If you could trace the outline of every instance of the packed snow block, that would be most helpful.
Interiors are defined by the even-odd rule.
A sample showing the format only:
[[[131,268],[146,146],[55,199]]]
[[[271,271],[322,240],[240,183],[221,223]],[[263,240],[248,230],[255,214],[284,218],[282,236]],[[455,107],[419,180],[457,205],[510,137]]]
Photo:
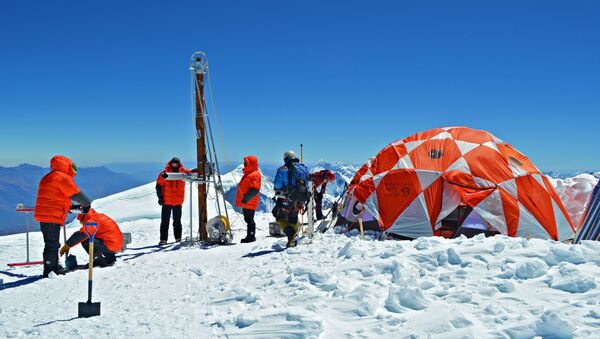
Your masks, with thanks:
[[[548,285],[552,288],[572,293],[584,293],[597,286],[593,277],[587,275],[580,271],[577,266],[569,263],[562,263],[557,266],[558,272],[550,274],[551,278]]]
[[[131,233],[127,232],[122,232],[123,240],[123,246],[120,252],[122,252],[126,250],[127,249],[127,245],[131,243],[132,241]]]
[[[567,247],[561,244],[558,246],[552,246],[549,248],[549,252],[544,261],[550,266],[554,266],[562,262],[568,262],[574,264],[582,264],[588,261],[579,253],[578,254],[579,247],[575,247],[571,246]]]
[[[275,222],[270,222],[269,225],[269,235],[275,237],[284,237],[285,235],[281,230],[279,226],[280,225]]]
[[[536,335],[545,338],[573,338],[575,329],[573,325],[566,320],[561,315],[554,311],[550,310],[545,311],[540,320],[537,324],[536,331]]]
[[[395,313],[402,313],[406,311],[406,309],[421,310],[426,309],[430,302],[419,288],[397,287],[391,287],[389,290],[389,294],[384,307],[389,311]]]
[[[520,279],[530,279],[540,277],[548,272],[548,265],[544,262],[538,259],[534,259],[518,263],[515,272],[515,276]]]

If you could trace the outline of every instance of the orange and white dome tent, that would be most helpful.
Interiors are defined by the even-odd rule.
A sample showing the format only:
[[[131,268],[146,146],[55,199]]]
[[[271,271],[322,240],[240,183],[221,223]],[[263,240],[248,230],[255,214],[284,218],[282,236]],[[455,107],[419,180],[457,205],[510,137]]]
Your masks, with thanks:
[[[356,201],[379,225],[381,231],[411,238],[430,236],[441,226],[441,221],[456,209],[461,203],[469,206],[490,226],[498,232],[508,236],[531,237],[563,241],[574,237],[574,230],[566,210],[548,179],[539,171],[527,157],[508,144],[488,132],[464,127],[445,127],[422,132],[392,143],[383,149],[358,170],[349,187],[346,210],[354,208],[356,217]]]

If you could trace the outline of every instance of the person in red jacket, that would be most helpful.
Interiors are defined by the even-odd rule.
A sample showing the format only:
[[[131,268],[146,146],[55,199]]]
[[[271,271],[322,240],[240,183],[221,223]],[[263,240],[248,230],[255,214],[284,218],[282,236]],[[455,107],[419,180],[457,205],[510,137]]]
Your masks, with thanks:
[[[324,218],[322,211],[322,202],[323,198],[328,182],[333,182],[335,179],[335,174],[327,169],[325,169],[311,174],[310,176],[313,181],[313,195],[315,203],[315,208],[317,220],[320,220]]]
[[[119,227],[116,222],[106,215],[95,211],[91,208],[87,214],[79,214],[77,218],[83,226],[80,230],[76,232],[67,240],[65,245],[60,250],[61,256],[71,248],[81,243],[85,251],[89,253],[89,237],[88,232],[93,235],[96,227],[87,227],[87,231],[84,224],[94,222],[98,224],[96,233],[94,239],[94,266],[104,267],[113,265],[116,261],[116,257],[115,253],[121,250],[123,246],[123,237]]]
[[[58,274],[66,274],[66,269],[61,266],[58,261],[59,257],[58,252],[60,245],[60,227],[64,227],[67,215],[73,206],[72,201],[77,201],[85,214],[89,209],[92,201],[79,189],[73,179],[76,175],[77,171],[76,165],[68,158],[64,156],[58,155],[50,160],[51,171],[40,180],[34,212],[34,219],[40,223],[40,228],[43,235],[44,243],[43,259],[44,265],[43,276],[48,277],[51,272]]]
[[[172,211],[173,217],[173,225],[174,235],[176,242],[181,242],[182,230],[181,218],[182,212],[182,206],[185,196],[185,181],[181,180],[165,180],[165,173],[174,172],[191,173],[196,170],[185,170],[178,157],[173,157],[167,164],[165,168],[159,175],[156,181],[156,191],[158,198],[158,203],[162,206],[160,230],[160,240],[159,245],[167,244],[169,224]]]
[[[259,171],[257,158],[254,156],[248,156],[244,158],[244,166],[243,171],[244,175],[240,181],[238,187],[236,194],[236,206],[241,207],[243,212],[244,220],[247,224],[247,234],[246,238],[242,239],[240,243],[248,243],[256,241],[255,234],[256,225],[254,219],[255,212],[259,205],[261,182],[261,175]]]

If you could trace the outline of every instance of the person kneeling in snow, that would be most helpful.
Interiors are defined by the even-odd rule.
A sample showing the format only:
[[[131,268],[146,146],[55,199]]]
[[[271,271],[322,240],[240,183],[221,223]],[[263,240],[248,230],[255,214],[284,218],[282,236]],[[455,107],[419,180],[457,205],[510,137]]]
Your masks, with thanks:
[[[116,261],[115,253],[121,250],[123,246],[123,236],[116,222],[104,214],[96,212],[93,208],[86,214],[79,214],[77,218],[84,226],[80,230],[76,232],[67,240],[65,245],[60,250],[61,256],[71,248],[80,243],[89,255],[89,237],[84,224],[94,222],[98,224],[98,230],[94,238],[94,265],[99,267],[110,266]],[[88,227],[87,230],[91,233],[95,233],[95,227]]]
[[[254,156],[248,156],[244,158],[244,167],[243,169],[244,175],[239,183],[236,195],[236,206],[241,207],[244,216],[244,220],[247,224],[247,234],[246,238],[242,239],[240,243],[247,243],[256,241],[255,234],[256,225],[254,219],[255,212],[259,204],[259,194],[261,186],[261,177],[258,166],[258,159]]]

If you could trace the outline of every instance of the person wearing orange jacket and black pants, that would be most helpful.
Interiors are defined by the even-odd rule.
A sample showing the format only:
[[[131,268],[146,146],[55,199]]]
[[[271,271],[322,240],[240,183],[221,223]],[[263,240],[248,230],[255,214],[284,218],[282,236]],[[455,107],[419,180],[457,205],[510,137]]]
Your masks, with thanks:
[[[244,175],[240,181],[238,187],[236,194],[236,206],[241,207],[244,216],[244,220],[247,224],[247,234],[246,238],[242,239],[240,243],[247,243],[254,242],[256,239],[255,235],[256,225],[254,221],[255,210],[258,208],[260,196],[259,194],[261,186],[261,175],[259,171],[257,158],[254,156],[248,156],[244,158],[244,166],[243,171]]]
[[[166,180],[166,173],[178,172],[183,173],[189,173],[196,172],[196,169],[190,170],[185,170],[178,157],[173,157],[167,164],[165,168],[159,175],[156,182],[156,191],[158,198],[158,203],[162,206],[160,230],[160,240],[159,245],[167,244],[169,224],[172,212],[173,216],[173,226],[175,241],[180,243],[182,234],[182,226],[181,221],[182,211],[182,207],[185,197],[185,181],[181,180]]]
[[[123,246],[123,237],[119,227],[116,222],[106,215],[95,211],[91,208],[87,214],[79,214],[77,218],[83,226],[80,230],[71,235],[64,246],[60,250],[61,256],[71,248],[81,243],[86,252],[89,254],[89,237],[88,232],[92,234],[95,232],[95,227],[91,226],[86,229],[85,224],[93,222],[98,224],[98,229],[94,238],[94,266],[104,267],[113,265],[116,261],[116,257],[115,253],[121,250]]]
[[[43,259],[44,265],[43,276],[48,277],[51,272],[58,274],[66,274],[66,269],[59,265],[58,258],[58,252],[60,245],[60,227],[64,227],[67,215],[73,206],[72,201],[78,202],[83,213],[87,213],[91,205],[91,201],[77,186],[73,179],[78,171],[76,166],[69,158],[58,155],[50,160],[51,172],[42,178],[39,185],[34,213],[34,219],[40,223],[40,228],[43,235],[44,243]]]

